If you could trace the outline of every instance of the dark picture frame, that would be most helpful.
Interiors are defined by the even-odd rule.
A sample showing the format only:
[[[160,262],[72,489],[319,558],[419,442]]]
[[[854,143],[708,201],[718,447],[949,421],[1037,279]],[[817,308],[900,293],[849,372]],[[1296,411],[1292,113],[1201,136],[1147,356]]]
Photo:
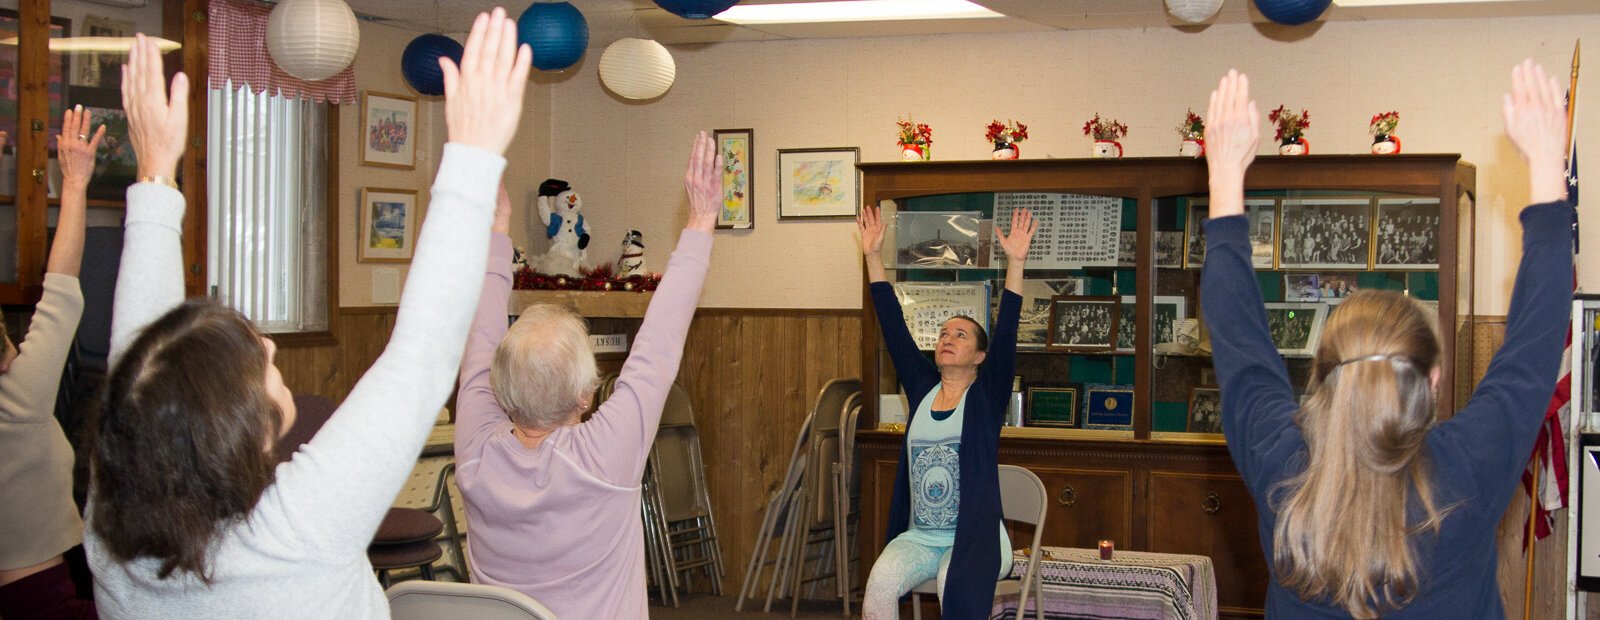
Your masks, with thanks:
[[[1117,338],[1120,309],[1120,298],[1109,296],[1093,296],[1059,295],[1052,297],[1046,349],[1050,351],[1085,352],[1106,352],[1114,350]]]
[[[1186,418],[1186,432],[1195,433],[1220,435],[1222,431],[1220,389],[1213,387],[1195,387],[1190,390],[1189,401]]]
[[[1373,231],[1373,269],[1398,270],[1438,270],[1440,247],[1438,229],[1441,219],[1440,203],[1436,198],[1379,198],[1375,209]]]
[[[722,158],[722,182],[723,202],[715,225],[716,229],[753,229],[755,224],[753,183],[754,175],[754,130],[750,128],[714,130],[713,137],[718,153]]]
[[[1277,261],[1279,270],[1366,270],[1371,267],[1372,241],[1372,199],[1309,198],[1283,201],[1280,210]]]
[[[1078,400],[1078,389],[1071,387],[1032,387],[1027,390],[1027,403],[1024,427],[1077,428]]]
[[[1132,386],[1124,385],[1094,384],[1085,387],[1083,428],[1097,430],[1116,430],[1121,431],[1132,430],[1135,392]]]

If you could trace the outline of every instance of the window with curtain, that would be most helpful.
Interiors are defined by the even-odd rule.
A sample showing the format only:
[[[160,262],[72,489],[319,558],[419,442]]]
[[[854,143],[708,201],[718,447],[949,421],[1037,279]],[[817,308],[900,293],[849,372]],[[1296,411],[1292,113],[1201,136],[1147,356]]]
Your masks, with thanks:
[[[214,299],[242,312],[266,333],[318,332],[328,330],[327,255],[327,178],[329,145],[326,126],[330,105],[306,98],[278,96],[229,81],[208,91],[208,283]]]

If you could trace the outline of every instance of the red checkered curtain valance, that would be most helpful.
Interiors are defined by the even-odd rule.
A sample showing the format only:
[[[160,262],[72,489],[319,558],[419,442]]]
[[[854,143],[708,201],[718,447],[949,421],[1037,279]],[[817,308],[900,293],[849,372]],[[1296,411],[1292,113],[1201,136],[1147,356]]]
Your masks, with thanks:
[[[289,98],[304,98],[319,102],[349,104],[357,101],[353,66],[327,79],[319,81],[305,81],[287,74],[272,61],[268,49],[266,32],[271,6],[248,1],[234,0],[212,0],[209,4],[208,45],[209,88],[225,89],[230,81],[236,86],[248,86],[255,94],[263,91]]]

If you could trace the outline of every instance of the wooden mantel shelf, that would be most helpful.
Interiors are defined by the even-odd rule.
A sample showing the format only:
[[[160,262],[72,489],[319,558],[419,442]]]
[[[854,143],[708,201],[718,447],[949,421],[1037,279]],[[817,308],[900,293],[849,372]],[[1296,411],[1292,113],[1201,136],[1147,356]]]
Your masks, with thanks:
[[[654,292],[613,291],[521,290],[513,290],[510,298],[508,315],[519,315],[526,306],[538,303],[563,304],[573,309],[581,316],[589,318],[642,318]]]

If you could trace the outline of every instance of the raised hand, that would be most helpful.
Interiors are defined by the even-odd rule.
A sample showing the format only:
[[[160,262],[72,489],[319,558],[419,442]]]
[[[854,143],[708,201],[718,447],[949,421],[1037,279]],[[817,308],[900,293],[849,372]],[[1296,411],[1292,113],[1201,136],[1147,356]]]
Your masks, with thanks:
[[[496,207],[490,233],[497,234],[509,234],[512,204],[507,190],[503,182],[499,186],[496,201]]]
[[[177,164],[184,152],[189,120],[187,109],[189,85],[186,75],[180,71],[172,78],[170,97],[167,91],[161,54],[154,43],[139,33],[130,50],[128,62],[123,66],[122,95],[129,126],[129,136],[136,154],[139,177],[160,176],[175,179]]]
[[[1009,235],[1000,231],[996,232],[1009,262],[1021,262],[1025,261],[1032,240],[1037,230],[1038,224],[1029,210],[1025,208],[1018,208],[1012,212],[1010,231]]]
[[[68,193],[85,191],[95,168],[95,157],[100,142],[105,134],[106,128],[103,124],[91,134],[91,113],[79,106],[65,110],[62,133],[58,135],[58,157],[63,177],[63,197]]]
[[[1261,119],[1255,102],[1249,98],[1249,77],[1232,69],[1219,82],[1218,88],[1211,94],[1207,112],[1205,133],[1207,165],[1212,195],[1210,217],[1221,217],[1243,213],[1243,181],[1246,170],[1255,157],[1259,145]],[[1237,200],[1231,198],[1238,193]]]
[[[491,13],[478,15],[468,36],[460,66],[443,56],[439,60],[444,79],[449,141],[464,144],[502,155],[515,134],[522,113],[525,89],[531,64],[531,49],[525,45],[517,45],[516,22],[507,17],[504,9],[497,7]]]
[[[690,204],[688,227],[709,232],[713,230],[723,203],[722,180],[722,159],[713,139],[702,130],[696,137],[684,181]]]
[[[1534,204],[1565,199],[1566,189],[1564,169],[1568,146],[1565,101],[1561,90],[1555,78],[1548,77],[1541,66],[1528,58],[1512,70],[1512,92],[1503,96],[1502,114],[1508,136],[1529,165],[1530,181],[1530,199]]]
[[[882,221],[878,207],[865,204],[857,216],[858,231],[863,255],[869,257],[880,257],[884,236],[885,226]]]

